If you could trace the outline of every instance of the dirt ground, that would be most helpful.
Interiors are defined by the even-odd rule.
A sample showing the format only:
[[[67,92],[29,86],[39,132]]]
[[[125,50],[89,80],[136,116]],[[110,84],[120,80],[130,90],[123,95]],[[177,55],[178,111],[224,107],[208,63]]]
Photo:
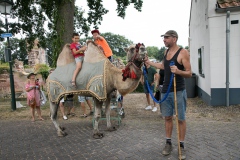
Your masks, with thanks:
[[[219,121],[240,121],[240,105],[233,105],[228,107],[222,106],[214,107],[206,105],[200,98],[188,98],[187,103],[188,103],[187,110],[187,120],[196,120]],[[141,93],[133,93],[125,96],[124,99],[124,103],[123,103],[126,115],[129,118],[139,117],[143,118],[147,118],[149,117],[159,119],[160,114],[158,105],[158,111],[154,113],[151,111],[147,111],[144,109],[146,106],[146,101],[145,94]],[[12,112],[10,102],[4,101],[4,103],[1,99],[0,108],[0,120],[13,120],[30,119],[30,111],[29,107],[17,108],[17,110]],[[71,118],[75,119],[79,119],[80,115],[82,114],[82,110],[79,103],[78,103],[76,97],[74,103],[76,116]],[[46,119],[50,119],[49,116],[49,105],[48,102],[45,106],[41,107],[42,112],[42,116]],[[26,101],[19,102],[26,107]],[[60,117],[61,115],[60,110],[58,113]],[[87,107],[88,111],[90,109]]]

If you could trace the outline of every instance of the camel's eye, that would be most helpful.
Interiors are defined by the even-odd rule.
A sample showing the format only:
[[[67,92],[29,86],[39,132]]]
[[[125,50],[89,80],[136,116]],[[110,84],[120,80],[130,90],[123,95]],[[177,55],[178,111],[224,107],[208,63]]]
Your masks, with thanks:
[[[144,49],[146,48],[142,47],[140,48],[141,52],[144,52],[146,50]]]
[[[130,51],[132,53],[134,53],[135,48],[131,48]]]

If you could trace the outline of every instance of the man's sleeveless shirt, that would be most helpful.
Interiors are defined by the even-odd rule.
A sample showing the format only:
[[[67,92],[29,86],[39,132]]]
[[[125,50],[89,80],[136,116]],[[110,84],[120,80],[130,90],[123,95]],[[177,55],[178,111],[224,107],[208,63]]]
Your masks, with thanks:
[[[168,52],[168,50],[165,56],[164,57],[164,79],[162,93],[166,93],[168,88],[172,73],[170,67],[170,62],[173,61],[174,61],[175,65],[177,66],[179,70],[184,70],[184,66],[179,64],[177,61],[177,58],[182,48],[180,48],[173,57],[169,60],[166,59]],[[179,91],[180,91],[185,89],[185,81],[183,77],[179,75],[176,74],[175,77],[176,75],[176,90]],[[172,81],[172,85],[170,91],[170,92],[174,92],[174,80]]]

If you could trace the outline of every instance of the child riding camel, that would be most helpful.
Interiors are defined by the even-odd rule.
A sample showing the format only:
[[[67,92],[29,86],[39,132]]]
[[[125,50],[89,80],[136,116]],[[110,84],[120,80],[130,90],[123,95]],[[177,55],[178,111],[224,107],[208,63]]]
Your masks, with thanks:
[[[76,88],[77,87],[76,84],[76,78],[78,74],[81,69],[84,56],[84,51],[85,51],[87,47],[85,46],[81,46],[79,42],[80,38],[79,34],[77,33],[73,33],[72,38],[72,42],[70,46],[70,48],[75,59],[76,65],[76,69],[75,69],[72,77],[72,81],[71,82],[72,86]]]

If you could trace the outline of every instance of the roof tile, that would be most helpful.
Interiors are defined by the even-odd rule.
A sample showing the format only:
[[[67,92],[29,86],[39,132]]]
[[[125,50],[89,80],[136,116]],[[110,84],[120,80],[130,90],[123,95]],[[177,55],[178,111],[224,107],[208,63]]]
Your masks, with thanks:
[[[235,7],[240,6],[240,0],[217,0],[218,5],[219,3],[220,8],[222,8]]]

